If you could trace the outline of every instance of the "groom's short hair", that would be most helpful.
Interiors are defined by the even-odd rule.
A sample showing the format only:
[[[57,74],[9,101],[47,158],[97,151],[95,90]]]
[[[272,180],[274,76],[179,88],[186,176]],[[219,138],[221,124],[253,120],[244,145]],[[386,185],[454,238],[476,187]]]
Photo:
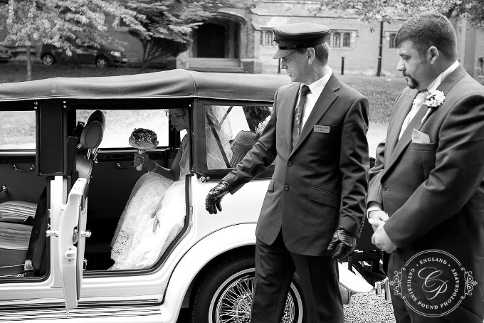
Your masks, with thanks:
[[[449,59],[456,59],[457,55],[456,44],[456,32],[450,21],[443,15],[436,13],[426,13],[412,18],[403,23],[396,36],[396,42],[397,48],[403,42],[407,40],[412,41],[417,48],[420,54],[423,54],[430,46],[434,46]]]

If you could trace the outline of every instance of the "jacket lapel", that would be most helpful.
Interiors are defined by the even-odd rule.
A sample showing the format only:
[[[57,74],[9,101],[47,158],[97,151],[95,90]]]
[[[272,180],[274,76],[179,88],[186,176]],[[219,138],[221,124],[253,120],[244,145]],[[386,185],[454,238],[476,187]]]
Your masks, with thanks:
[[[417,90],[410,90],[401,98],[400,102],[397,103],[395,121],[389,126],[390,128],[387,140],[387,146],[389,150],[387,155],[390,156],[394,150],[396,145],[397,145],[399,133],[400,133],[401,127],[406,116],[410,110],[412,106],[413,101],[418,93]]]
[[[396,162],[411,142],[411,135],[414,129],[420,130],[424,123],[421,122],[424,116],[427,111],[428,107],[423,104],[419,111],[409,124],[402,135],[399,141],[398,139],[398,135],[401,127],[396,130],[398,143],[396,144],[395,148],[391,151],[390,160],[386,166],[382,178],[385,176]],[[465,72],[460,65],[456,70],[446,77],[440,85],[437,90],[442,91],[446,97],[448,93],[457,82],[465,76]],[[397,124],[401,126],[405,117],[406,112],[402,120]],[[426,121],[429,119],[430,115],[424,120]],[[444,105],[446,104],[445,100],[443,104]],[[441,109],[442,107],[436,108]]]
[[[291,153],[292,139],[293,122],[295,106],[296,105],[299,91],[300,83],[294,83],[289,89],[287,94],[279,106],[280,111],[278,111],[277,117],[280,123],[281,128],[280,129],[283,134],[283,146],[287,148],[287,154]]]
[[[391,154],[392,160],[393,162],[399,156],[408,145],[411,141],[412,133],[414,129],[420,129],[422,119],[426,113],[428,108],[426,105],[422,105],[411,121],[408,124],[401,137],[396,144]],[[400,127],[397,133],[397,138],[400,131]]]
[[[337,92],[340,88],[340,84],[336,77],[333,74],[328,81],[311,112],[301,131],[301,134],[298,141],[290,154],[290,156],[295,153],[304,141],[309,135],[312,131],[313,127],[322,117],[331,106],[338,96]]]

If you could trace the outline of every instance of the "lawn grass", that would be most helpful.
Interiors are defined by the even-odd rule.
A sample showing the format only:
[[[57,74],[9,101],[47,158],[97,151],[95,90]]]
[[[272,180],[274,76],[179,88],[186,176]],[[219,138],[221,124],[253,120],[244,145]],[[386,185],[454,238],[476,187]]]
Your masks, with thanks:
[[[364,95],[368,98],[370,111],[370,124],[387,125],[393,106],[394,102],[406,85],[405,80],[401,77],[392,78],[371,76],[351,75],[345,75],[340,77],[345,82],[361,92]]]
[[[123,67],[107,67],[102,69],[98,68],[93,65],[79,65],[69,64],[71,65],[58,64],[51,66],[45,66],[39,63],[34,63],[32,66],[32,78],[33,80],[57,77],[77,77],[100,76],[110,76],[117,75],[142,73],[157,71],[156,69],[146,69],[142,71],[140,68]],[[0,83],[11,82],[20,82],[26,80],[26,65],[22,62],[12,62],[5,64],[0,64]]]

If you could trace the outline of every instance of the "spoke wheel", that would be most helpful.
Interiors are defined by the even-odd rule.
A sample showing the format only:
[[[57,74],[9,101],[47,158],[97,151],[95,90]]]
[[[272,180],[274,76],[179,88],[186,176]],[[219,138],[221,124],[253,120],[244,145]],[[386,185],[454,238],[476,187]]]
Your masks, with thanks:
[[[255,270],[253,264],[253,260],[249,258],[238,259],[228,263],[222,264],[216,273],[209,274],[198,290],[195,299],[192,314],[192,323],[250,323],[251,310],[253,297]],[[304,309],[302,293],[294,281],[290,286],[283,317],[280,323],[303,323],[303,315]]]
[[[97,57],[95,63],[98,68],[105,68],[108,64],[107,59],[105,57],[99,56],[101,57]]]
[[[42,63],[47,66],[53,65],[55,61],[54,57],[50,54],[44,54],[41,59]]]
[[[227,279],[224,284],[219,287],[212,300],[209,312],[215,314],[211,321],[212,323],[250,323],[250,318],[254,286],[254,278],[255,270],[251,268],[235,274]],[[281,323],[297,323],[298,309],[302,307],[302,302],[298,291],[292,282],[285,306],[284,314]],[[295,304],[295,299],[298,304]]]

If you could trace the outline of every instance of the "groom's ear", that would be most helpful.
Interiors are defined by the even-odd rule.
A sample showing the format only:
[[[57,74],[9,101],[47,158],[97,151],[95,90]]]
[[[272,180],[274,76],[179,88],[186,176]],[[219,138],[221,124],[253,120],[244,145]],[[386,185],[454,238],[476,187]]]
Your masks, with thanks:
[[[434,64],[439,57],[440,55],[439,49],[436,46],[432,45],[427,50],[426,54],[427,60],[431,63],[429,64]]]

